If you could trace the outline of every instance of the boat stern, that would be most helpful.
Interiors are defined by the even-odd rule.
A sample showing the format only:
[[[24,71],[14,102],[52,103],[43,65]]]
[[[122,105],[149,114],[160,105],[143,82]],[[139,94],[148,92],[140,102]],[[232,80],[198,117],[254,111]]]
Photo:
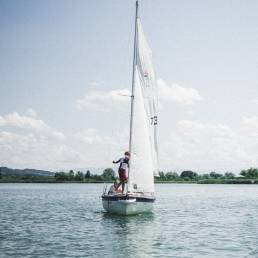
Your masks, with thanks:
[[[143,213],[147,213],[152,212],[153,208],[153,204],[155,200],[155,198],[136,197],[132,196],[120,195],[103,195],[102,197],[102,201],[103,207],[106,211],[113,214],[126,215],[133,215]]]

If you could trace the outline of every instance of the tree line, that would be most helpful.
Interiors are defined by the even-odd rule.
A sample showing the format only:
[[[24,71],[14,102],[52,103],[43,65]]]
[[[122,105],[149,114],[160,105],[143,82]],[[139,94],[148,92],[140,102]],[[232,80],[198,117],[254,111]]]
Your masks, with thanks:
[[[85,174],[83,172],[79,171],[75,173],[72,169],[68,172],[56,172],[55,174],[55,178],[57,182],[71,181],[88,182],[110,182],[115,180],[116,179],[115,172],[112,168],[108,168],[104,169],[101,175],[95,174],[91,174],[91,173],[88,169]]]
[[[227,180],[238,179],[236,180],[245,179],[258,179],[258,168],[252,168],[240,171],[240,176],[236,176],[233,172],[218,173],[213,171],[209,173],[202,174],[198,174],[198,173],[190,170],[182,171],[181,173],[173,172],[162,172],[164,171],[159,172],[159,176],[155,178],[155,182],[162,182],[183,181],[196,182],[204,180]],[[101,175],[93,174],[88,170],[85,174],[79,171],[75,174],[72,169],[68,172],[59,172],[55,173],[55,177],[57,181],[67,181],[102,182],[108,182],[113,181],[117,178],[115,171],[111,168],[106,168]]]
[[[159,177],[156,178],[156,181],[196,181],[206,179],[231,179],[235,178],[235,174],[231,172],[227,172],[223,174],[217,173],[218,172],[213,172],[202,174],[199,175],[198,173],[190,170],[185,170],[187,171],[183,171],[179,174],[176,172],[169,172],[165,173],[163,172],[159,172]]]
[[[173,172],[159,172],[159,177],[155,177],[155,182],[159,183],[166,182],[182,182],[205,183],[258,183],[258,168],[249,168],[240,172],[240,176],[236,176],[233,172],[227,172],[223,174],[212,171],[212,172],[203,174],[199,174],[196,172],[189,170],[182,171],[181,173]],[[102,174],[93,174],[88,170],[84,173],[80,171],[74,172],[72,169],[68,172],[56,172],[54,177],[45,176],[15,175],[4,175],[0,173],[0,182],[53,182],[51,183],[60,182],[80,182],[91,183],[112,182],[118,177],[116,172],[111,168],[107,168],[103,170]]]
[[[242,170],[239,175],[236,176],[234,173],[230,172],[225,172],[224,174],[215,172],[213,171],[209,173],[201,174],[197,174],[199,173],[189,170],[183,171],[179,174],[176,172],[169,172],[165,173],[163,172],[159,172],[159,177],[156,177],[154,181],[159,182],[185,181],[203,183],[258,183],[258,168],[248,168],[250,169]]]

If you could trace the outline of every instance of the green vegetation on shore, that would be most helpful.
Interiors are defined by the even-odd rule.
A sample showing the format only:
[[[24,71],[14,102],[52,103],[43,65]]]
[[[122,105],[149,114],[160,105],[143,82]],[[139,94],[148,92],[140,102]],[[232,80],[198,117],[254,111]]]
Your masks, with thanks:
[[[100,175],[96,174],[93,174],[88,170],[85,174],[80,171],[74,172],[72,169],[68,172],[58,172],[54,173],[41,171],[40,174],[38,170],[14,170],[6,168],[0,167],[0,183],[43,183],[63,183],[67,182],[94,183],[113,182],[117,177],[115,171],[111,168],[106,168]],[[205,174],[199,174],[190,170],[184,171],[179,174],[175,172],[159,172],[159,177],[155,177],[155,183],[187,183],[210,184],[258,184],[258,168],[252,168],[240,171],[240,176],[235,176],[235,174],[231,172],[227,172],[223,174],[212,172]]]
[[[190,171],[184,171],[179,175],[178,173],[174,172],[166,172],[168,173],[161,172],[159,173],[159,177],[155,177],[155,182],[158,183],[187,183],[210,184],[257,184],[258,182],[258,169],[256,168],[249,168],[251,169],[243,170],[240,172],[240,176],[236,176],[235,174],[231,172],[227,172],[223,174],[218,173],[216,172],[212,172],[204,174],[199,174],[195,172],[188,170]]]

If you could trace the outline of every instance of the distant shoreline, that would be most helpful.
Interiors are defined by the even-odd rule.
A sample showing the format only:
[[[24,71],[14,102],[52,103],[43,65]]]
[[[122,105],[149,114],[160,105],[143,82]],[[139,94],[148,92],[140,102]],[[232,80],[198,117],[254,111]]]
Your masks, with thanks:
[[[208,180],[192,181],[155,181],[155,184],[258,184],[258,180],[252,179],[228,179],[224,180],[218,179],[220,180],[212,179],[206,179]],[[18,178],[13,179],[7,178],[9,179],[0,179],[0,184],[3,183],[40,183],[61,184],[69,184],[73,183],[86,184],[94,184],[99,183],[104,184],[104,183],[108,184],[112,184],[114,180],[110,181],[96,181],[92,180],[88,181],[58,181],[54,179],[56,178],[46,179],[16,179]]]
[[[18,169],[13,169],[5,167],[0,167],[0,183],[94,183],[107,183],[111,184],[118,179],[115,171],[111,168],[107,168],[103,170],[102,174],[93,174],[88,170],[84,173],[80,171],[74,172],[72,169],[68,172],[58,172],[54,173],[49,171],[30,169],[26,169],[22,170]],[[196,172],[189,170],[183,171],[179,174],[175,172],[159,172],[159,176],[155,176],[154,181],[157,184],[230,184],[258,184],[258,168],[250,168],[246,170],[242,170],[238,176],[231,172],[226,172],[222,174],[213,171],[207,174],[199,174]]]

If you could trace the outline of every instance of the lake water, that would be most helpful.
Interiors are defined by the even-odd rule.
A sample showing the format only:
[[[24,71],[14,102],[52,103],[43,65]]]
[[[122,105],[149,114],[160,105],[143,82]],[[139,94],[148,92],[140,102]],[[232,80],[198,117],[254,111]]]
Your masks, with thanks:
[[[103,210],[100,197],[102,190],[102,184],[0,184],[0,257],[63,257],[174,257],[199,257],[258,257],[258,185],[218,185],[164,184],[156,185],[157,198],[153,214],[124,217],[107,215]]]

